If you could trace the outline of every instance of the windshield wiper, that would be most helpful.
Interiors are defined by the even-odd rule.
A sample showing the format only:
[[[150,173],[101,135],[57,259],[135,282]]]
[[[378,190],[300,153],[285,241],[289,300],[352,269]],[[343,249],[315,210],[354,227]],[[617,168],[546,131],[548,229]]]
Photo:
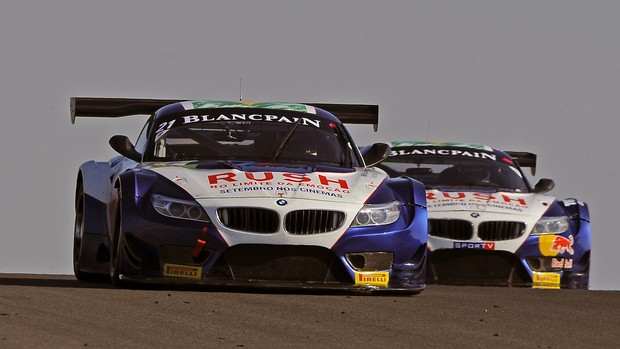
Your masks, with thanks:
[[[278,147],[273,157],[272,162],[276,162],[277,159],[282,153],[291,136],[296,129],[301,123],[303,118],[299,118],[291,127],[285,135],[284,137],[278,146]]]

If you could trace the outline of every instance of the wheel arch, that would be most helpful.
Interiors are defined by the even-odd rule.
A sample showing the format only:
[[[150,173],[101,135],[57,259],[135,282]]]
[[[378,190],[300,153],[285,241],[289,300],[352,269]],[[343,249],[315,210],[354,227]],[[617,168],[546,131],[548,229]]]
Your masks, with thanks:
[[[82,188],[84,195],[84,213],[87,218],[85,222],[85,232],[89,234],[108,235],[109,223],[107,207],[111,204],[112,198],[110,194],[111,188],[110,178],[111,172],[110,166],[106,163],[102,162],[89,161],[80,166],[76,181],[75,204],[77,208],[77,201],[79,197],[79,188]]]

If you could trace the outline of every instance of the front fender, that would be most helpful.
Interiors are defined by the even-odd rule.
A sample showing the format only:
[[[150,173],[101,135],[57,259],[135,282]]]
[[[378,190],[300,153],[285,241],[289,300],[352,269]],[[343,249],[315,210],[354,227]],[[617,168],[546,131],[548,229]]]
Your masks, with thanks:
[[[110,181],[111,171],[110,166],[105,162],[88,161],[80,166],[78,175],[77,184],[81,183],[84,194],[84,210],[85,220],[84,233],[88,234],[107,235],[109,230],[108,208],[114,199],[111,195],[112,191],[112,185]],[[76,200],[78,194],[76,191]]]
[[[561,206],[562,205],[565,211],[571,219],[576,219],[584,221],[590,222],[590,218],[588,205],[586,203],[573,198],[567,198],[559,202]]]

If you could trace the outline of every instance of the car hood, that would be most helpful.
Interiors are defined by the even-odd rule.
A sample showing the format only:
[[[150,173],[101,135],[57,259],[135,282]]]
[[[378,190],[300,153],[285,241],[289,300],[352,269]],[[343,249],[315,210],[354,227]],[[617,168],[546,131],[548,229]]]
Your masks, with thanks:
[[[311,168],[293,168],[268,166],[262,169],[256,166],[246,169],[241,166],[234,168],[205,169],[189,164],[177,164],[168,163],[148,166],[144,168],[155,172],[176,184],[197,199],[258,198],[269,198],[300,199],[347,203],[364,204],[387,177],[386,173],[370,168],[358,168],[349,172],[330,172],[316,171]]]
[[[429,234],[429,240],[428,245],[430,250],[461,248],[510,251],[508,252],[515,253],[527,238],[537,222],[552,205],[555,199],[554,197],[532,193],[490,192],[453,191],[427,190],[428,215],[430,219],[447,220],[462,220],[470,222],[474,230],[471,239],[463,240],[447,237],[439,237]],[[478,227],[485,222],[521,222],[525,225],[523,234],[513,239],[503,240],[492,239],[487,241],[478,237]]]
[[[529,216],[536,220],[541,217],[552,204],[556,198],[542,194],[528,193],[500,192],[445,191],[437,190],[427,190],[427,201],[429,213],[429,217],[442,217],[447,215],[454,216],[476,212],[481,214],[486,213],[504,215]]]

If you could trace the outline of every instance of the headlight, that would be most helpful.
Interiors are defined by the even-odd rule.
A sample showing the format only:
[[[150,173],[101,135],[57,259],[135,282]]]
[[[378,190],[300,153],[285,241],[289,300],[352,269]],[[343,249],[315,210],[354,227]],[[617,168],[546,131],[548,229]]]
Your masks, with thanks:
[[[531,235],[554,234],[559,234],[564,232],[568,230],[569,226],[569,218],[566,216],[557,216],[553,217],[542,217],[535,225],[532,231]]]
[[[193,201],[183,200],[167,197],[162,195],[154,194],[151,198],[152,204],[155,210],[162,215],[174,218],[210,222],[210,220],[203,208],[197,203]]]
[[[374,226],[391,224],[400,218],[400,203],[396,201],[383,204],[367,204],[359,211],[352,224],[353,227],[366,226]]]

